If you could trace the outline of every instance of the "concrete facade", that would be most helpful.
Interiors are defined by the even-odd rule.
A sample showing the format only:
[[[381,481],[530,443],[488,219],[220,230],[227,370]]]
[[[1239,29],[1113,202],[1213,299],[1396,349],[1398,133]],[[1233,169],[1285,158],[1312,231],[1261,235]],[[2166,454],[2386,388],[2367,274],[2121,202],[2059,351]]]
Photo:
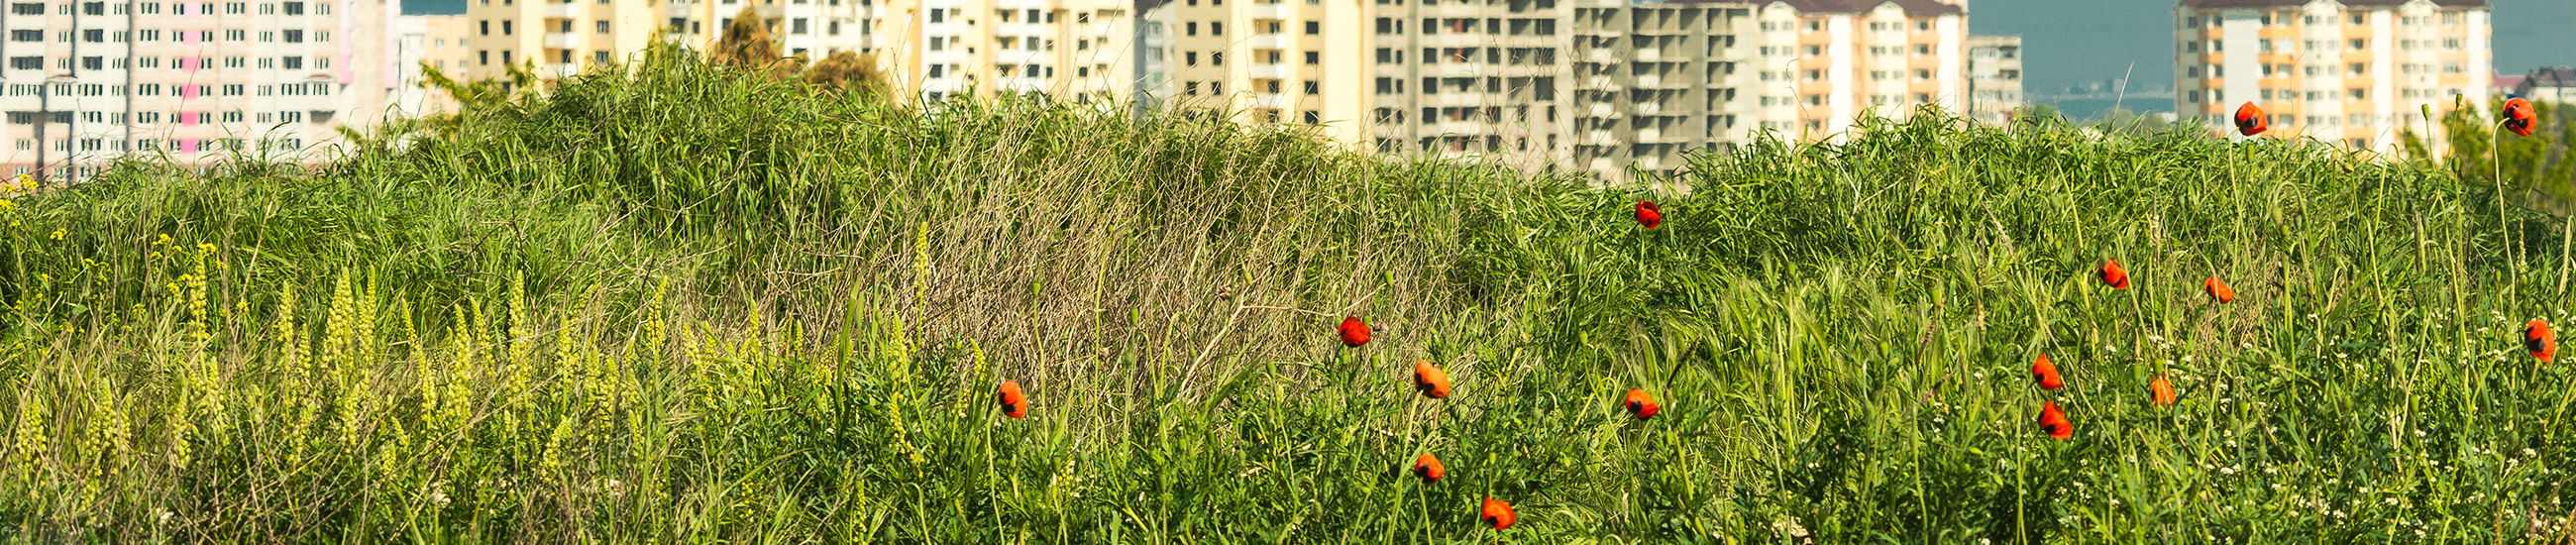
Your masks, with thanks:
[[[0,92],[0,110],[7,110],[7,163],[10,174],[33,173],[57,180],[82,178],[116,157],[132,154],[162,155],[179,164],[204,164],[236,154],[290,158],[335,135],[340,125],[369,126],[386,116],[387,96],[403,82],[396,66],[388,60],[400,37],[392,31],[395,14],[383,0],[304,2],[8,2],[0,22],[9,34],[0,45],[5,92]]]
[[[2184,0],[2175,7],[2177,107],[2181,117],[2201,119],[2216,130],[2233,135],[2232,115],[2243,103],[2255,102],[2272,117],[2266,136],[2312,137],[2357,149],[2394,153],[2399,127],[2439,127],[2422,117],[2428,107],[2437,119],[2459,99],[2480,106],[2490,97],[2492,63],[2490,7],[2480,0]]]
[[[2011,122],[2016,111],[2024,105],[2020,36],[1970,36],[1968,40],[1969,92],[1968,117],[1986,126],[2004,126]]]

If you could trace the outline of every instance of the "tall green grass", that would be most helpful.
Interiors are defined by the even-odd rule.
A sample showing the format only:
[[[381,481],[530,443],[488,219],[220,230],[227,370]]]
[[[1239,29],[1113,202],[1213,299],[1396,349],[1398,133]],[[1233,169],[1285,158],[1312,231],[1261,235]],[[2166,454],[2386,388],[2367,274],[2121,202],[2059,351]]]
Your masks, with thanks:
[[[2567,539],[2567,372],[2520,353],[2521,320],[2566,322],[2567,224],[2441,168],[2363,162],[2315,145],[2096,135],[2055,125],[1972,130],[1938,114],[1871,124],[1840,145],[1758,142],[1648,190],[1347,153],[1291,127],[1232,125],[1006,98],[906,108],[734,73],[664,49],[631,72],[597,74],[438,122],[391,129],[312,173],[244,161],[202,177],[135,163],[98,182],[17,195],[0,238],[0,386],[0,536],[15,541],[852,542],[2018,542],[2533,541]],[[1458,381],[1448,400],[1420,399],[1404,383],[1415,360],[1438,362]],[[1495,533],[1473,519],[1484,496],[1519,505],[1521,524]],[[2052,441],[2032,423],[2044,399],[2068,409],[2077,435]],[[991,393],[1005,379],[1028,388],[1031,418],[1002,418]],[[1371,345],[1342,349],[1331,329],[1346,314],[1380,327]],[[2068,389],[2042,393],[2026,375],[2042,352],[2066,370]],[[1638,422],[1615,406],[1627,388],[1646,388],[1666,409]],[[1422,485],[1404,467],[1425,451],[1448,462],[1449,479]],[[2112,257],[2132,270],[2132,288],[2107,290],[2089,275]],[[1642,231],[1627,216],[1637,198],[1663,203],[1665,227]],[[2183,393],[2175,407],[2149,405],[2142,385],[2162,373]],[[2243,298],[2218,306],[2197,292],[2207,276],[2224,276]]]

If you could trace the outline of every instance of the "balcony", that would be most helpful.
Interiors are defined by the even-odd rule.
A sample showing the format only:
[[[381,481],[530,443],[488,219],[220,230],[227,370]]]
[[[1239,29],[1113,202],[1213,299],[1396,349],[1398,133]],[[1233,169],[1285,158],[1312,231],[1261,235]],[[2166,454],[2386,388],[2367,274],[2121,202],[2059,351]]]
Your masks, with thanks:
[[[582,4],[569,2],[559,3],[548,2],[542,9],[542,16],[546,18],[565,19],[576,19],[581,18],[585,15]]]
[[[1247,43],[1252,50],[1269,49],[1280,50],[1289,49],[1294,45],[1294,41],[1285,33],[1262,33],[1251,36]]]
[[[1250,96],[1248,101],[1252,107],[1262,109],[1291,110],[1294,104],[1292,98],[1286,94],[1274,93],[1261,93]]]
[[[1246,9],[1248,18],[1257,19],[1273,19],[1285,21],[1295,24],[1297,11],[1294,4],[1284,1],[1273,3],[1253,3]]]
[[[1252,64],[1249,70],[1249,77],[1253,79],[1288,79],[1294,74],[1287,64],[1269,63],[1265,64]]]
[[[580,49],[581,44],[578,33],[559,33],[546,33],[545,38],[545,47],[552,49]]]

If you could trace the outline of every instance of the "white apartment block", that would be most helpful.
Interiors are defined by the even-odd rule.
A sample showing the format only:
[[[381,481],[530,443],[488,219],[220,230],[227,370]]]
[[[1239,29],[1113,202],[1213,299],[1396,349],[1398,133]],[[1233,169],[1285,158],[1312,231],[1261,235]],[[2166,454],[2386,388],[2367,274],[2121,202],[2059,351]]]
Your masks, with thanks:
[[[2489,97],[2492,67],[2490,7],[2482,0],[2184,0],[2175,7],[2177,110],[2182,117],[2202,119],[2215,129],[2232,130],[2232,113],[2243,103],[2254,102],[2271,115],[2269,136],[2312,137],[2360,149],[2394,153],[2400,126],[2427,127],[2421,113],[2428,106],[2437,118],[2451,108],[2456,95],[2481,106]]]
[[[2015,111],[2024,104],[2022,75],[2021,40],[2020,36],[1969,36],[1967,45],[1969,52],[1969,102],[1966,117],[1986,126],[2003,126],[2011,123]]]
[[[1757,125],[1802,140],[1824,139],[1848,130],[1865,114],[1904,119],[1920,106],[1936,106],[1950,112],[1966,112],[1966,8],[1964,0],[1954,3],[1932,0],[1777,0],[1759,9],[1752,70],[1760,72],[1754,96]]]
[[[398,38],[388,31],[394,14],[382,0],[306,2],[8,2],[0,24],[9,34],[0,44],[5,92],[0,94],[0,110],[5,110],[10,174],[35,173],[57,179],[83,177],[122,155],[153,154],[184,164],[203,164],[239,153],[249,156],[290,156],[333,136],[341,125],[369,126],[385,114],[386,95],[401,83],[385,56]]]

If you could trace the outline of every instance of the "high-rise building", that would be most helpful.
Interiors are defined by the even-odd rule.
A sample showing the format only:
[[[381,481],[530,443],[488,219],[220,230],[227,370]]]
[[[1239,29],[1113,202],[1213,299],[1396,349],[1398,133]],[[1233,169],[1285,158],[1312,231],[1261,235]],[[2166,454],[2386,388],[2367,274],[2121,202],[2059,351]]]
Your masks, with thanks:
[[[870,49],[900,91],[931,101],[968,92],[1042,93],[1068,100],[1087,101],[1130,94],[1133,69],[1130,44],[1135,32],[1132,3],[1103,0],[893,0],[882,4],[881,22],[873,24]]]
[[[452,78],[463,78],[468,68],[469,53],[463,38],[469,21],[464,15],[404,15],[396,18],[397,36],[396,51],[385,59],[400,76],[401,84],[390,92],[391,115],[412,117],[455,112],[457,108],[455,98],[429,85],[424,68],[434,68]]]
[[[385,57],[397,38],[388,31],[394,13],[383,0],[260,2],[9,2],[0,22],[10,35],[0,46],[7,91],[0,94],[11,172],[77,178],[114,159],[131,153],[164,156],[183,164],[200,164],[238,153],[251,156],[289,156],[334,135],[339,125],[371,125],[383,115],[388,91],[401,84]]]
[[[1635,173],[1666,175],[1685,165],[1689,151],[1745,141],[1765,127],[1792,138],[1821,138],[1845,130],[1863,113],[1902,118],[1923,104],[1961,111],[1966,103],[1965,7],[1933,0],[1632,3],[1612,0],[1379,0],[1354,6],[1264,3],[1258,0],[1186,0],[1146,11],[1142,97],[1231,105],[1250,120],[1321,124],[1323,133],[1349,144],[1389,152],[1478,157],[1530,171],[1573,168],[1622,182]],[[1290,29],[1293,39],[1270,39],[1270,28]],[[1223,34],[1253,24],[1252,34]]]
[[[1610,180],[1628,180],[1631,174],[1668,175],[1687,165],[1687,153],[1712,147],[1725,148],[1747,139],[1753,131],[1738,121],[1759,116],[1739,92],[1754,85],[1744,38],[1756,30],[1755,7],[1738,3],[1676,3],[1632,5],[1613,1],[1588,1],[1573,9],[1570,78],[1570,166]]]
[[[1382,13],[1389,8],[1351,1],[1289,0],[1158,0],[1140,3],[1136,36],[1111,43],[1130,54],[1136,68],[1126,92],[1148,107],[1178,107],[1234,112],[1241,121],[1315,125],[1325,136],[1355,147],[1370,142],[1371,125],[1362,118],[1371,103],[1367,79],[1373,76],[1380,84],[1399,79],[1407,82],[1432,74],[1392,69],[1369,56],[1368,13]],[[1379,31],[1412,26],[1412,19],[1377,18]]]
[[[2175,9],[2177,110],[2183,118],[2198,118],[2217,128],[2232,127],[2232,115],[2243,103],[2257,103],[2270,115],[2271,134],[2314,137],[2360,149],[2394,152],[2399,128],[2437,126],[2421,118],[2427,106],[2438,116],[2452,107],[2457,96],[2476,106],[2489,97],[2492,66],[2490,9],[2486,0],[2181,0]]]
[[[575,74],[588,65],[625,63],[644,48],[660,28],[658,15],[677,3],[599,0],[471,0],[465,15],[470,25],[464,38],[472,55],[470,67],[463,74],[468,79],[506,79],[509,65],[532,62],[541,77],[559,77]]]
[[[2023,105],[2022,63],[2020,58],[2021,40],[2019,36],[1994,36],[1978,35],[1968,37],[1969,95],[1967,112],[1970,119],[1989,126],[2002,126],[2012,121],[2013,112]]]
[[[1936,0],[1781,0],[1769,3],[1758,13],[1760,19],[1754,70],[1761,72],[1756,119],[1769,128],[1804,139],[1818,139],[1845,132],[1864,114],[1903,119],[1920,106],[1937,106],[1952,113],[1966,111],[1966,5]]]

